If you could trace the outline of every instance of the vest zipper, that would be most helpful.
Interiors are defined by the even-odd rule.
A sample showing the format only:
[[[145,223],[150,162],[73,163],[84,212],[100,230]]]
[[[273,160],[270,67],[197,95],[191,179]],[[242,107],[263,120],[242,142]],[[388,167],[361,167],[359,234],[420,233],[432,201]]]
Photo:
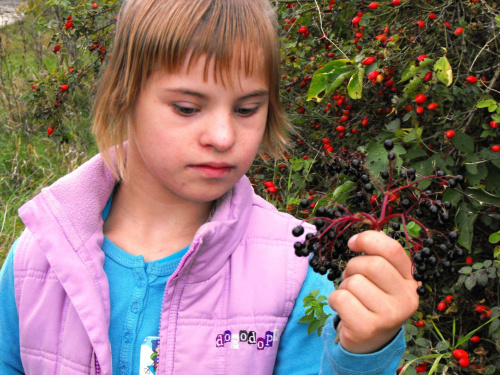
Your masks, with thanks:
[[[182,269],[188,258],[192,253],[194,253],[199,245],[200,240],[197,240],[189,251],[185,255],[181,260],[178,266],[176,271],[172,275],[167,282],[162,299],[160,319],[157,351],[158,351],[158,359],[156,371],[157,374],[160,374],[160,361],[161,339],[161,329],[163,317],[163,309],[165,302],[168,287],[172,280],[176,277],[181,269]],[[100,375],[100,371],[99,374],[95,375]]]

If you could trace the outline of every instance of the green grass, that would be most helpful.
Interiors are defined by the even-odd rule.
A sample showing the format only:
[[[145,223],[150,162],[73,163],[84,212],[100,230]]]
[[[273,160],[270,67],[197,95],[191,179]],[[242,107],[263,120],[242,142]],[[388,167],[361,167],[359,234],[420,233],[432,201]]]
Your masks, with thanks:
[[[0,28],[1,45],[0,54],[0,266],[15,239],[23,232],[24,226],[17,214],[19,207],[39,192],[41,188],[51,184],[61,177],[70,172],[97,153],[97,149],[91,133],[91,116],[92,90],[84,85],[67,98],[61,116],[64,126],[68,130],[66,143],[46,136],[46,129],[52,124],[35,125],[32,118],[33,110],[19,101],[20,96],[31,90],[31,82],[39,80],[58,70],[55,55],[47,50],[51,35],[40,35],[36,29],[35,15],[27,15],[23,21]]]

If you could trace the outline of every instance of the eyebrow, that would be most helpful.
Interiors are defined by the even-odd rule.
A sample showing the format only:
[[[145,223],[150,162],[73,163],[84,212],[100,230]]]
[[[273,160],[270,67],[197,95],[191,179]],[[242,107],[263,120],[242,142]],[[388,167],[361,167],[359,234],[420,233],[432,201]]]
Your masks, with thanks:
[[[199,92],[183,88],[179,88],[175,89],[165,89],[164,91],[189,95],[205,100],[208,100],[209,98],[207,95]],[[257,90],[255,91],[250,93],[242,96],[237,99],[240,100],[244,100],[252,98],[265,97],[269,96],[269,91],[267,90]]]

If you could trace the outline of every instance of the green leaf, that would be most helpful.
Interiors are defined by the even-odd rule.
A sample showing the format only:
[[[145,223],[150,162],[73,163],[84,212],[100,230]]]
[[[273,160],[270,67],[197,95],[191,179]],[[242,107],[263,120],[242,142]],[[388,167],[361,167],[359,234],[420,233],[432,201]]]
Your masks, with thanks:
[[[448,201],[454,206],[455,206],[463,199],[463,195],[456,190],[454,189],[447,189],[443,195],[443,201]]]
[[[353,60],[347,60],[343,59],[329,62],[322,68],[316,71],[312,77],[311,84],[308,91],[307,97],[307,101],[315,99],[318,103],[323,99],[318,96],[324,91],[324,97],[333,91],[342,84],[345,80],[350,78],[356,72],[356,67],[352,64]]]
[[[299,323],[309,323],[315,320],[317,320],[316,319],[313,313],[309,315],[305,315],[300,318],[298,322]]]
[[[441,359],[442,359],[445,354],[443,354],[437,358],[436,359],[429,371],[428,374],[428,375],[432,375],[436,371]]]
[[[458,272],[461,274],[470,274],[472,271],[472,267],[462,267]]]
[[[474,142],[472,138],[463,132],[457,132],[455,136],[455,137],[452,138],[451,142],[455,145],[457,149],[466,154],[470,154],[474,152]]]
[[[459,207],[458,212],[456,216],[456,222],[459,228],[460,232],[458,243],[467,249],[471,250],[474,223],[476,220],[478,215],[474,213],[471,213],[472,209],[466,202],[462,202]]]
[[[449,349],[450,345],[448,341],[440,341],[436,346],[436,350],[438,350],[440,352],[445,351]]]
[[[407,67],[402,74],[401,80],[397,83],[400,83],[406,81],[416,75],[417,71],[418,73],[419,68],[415,66],[415,62],[412,61],[410,64],[411,65]]]
[[[341,185],[334,190],[332,198],[336,203],[343,205],[346,203],[347,199],[350,195],[356,184],[352,181],[347,181]]]
[[[347,88],[349,96],[353,99],[361,99],[362,95],[363,85],[363,79],[364,69],[360,69],[360,70],[354,73],[350,79]]]
[[[496,243],[500,242],[500,231],[494,233],[489,236],[489,242],[493,244]]]
[[[434,70],[439,81],[446,85],[446,86],[450,86],[453,81],[453,74],[451,66],[449,63],[448,59],[444,56],[439,59],[436,62],[434,66]]]
[[[470,187],[465,190],[466,195],[473,198],[472,201],[475,202],[478,200],[480,201],[480,204],[489,204],[493,205],[500,206],[500,197],[494,195],[484,190],[479,188]]]
[[[320,325],[320,321],[318,320],[312,321],[309,325],[307,330],[309,335],[313,333],[316,329],[318,329]]]
[[[415,341],[415,343],[419,346],[426,348],[430,348],[431,346],[431,342],[429,340],[422,337],[418,337]]]
[[[489,100],[484,100],[479,102],[476,104],[477,108],[486,108],[492,105],[496,105],[497,104],[495,100],[491,99],[487,99]]]
[[[386,129],[389,131],[394,132],[400,128],[400,126],[401,122],[399,118],[396,118],[396,119],[392,121],[385,125]]]
[[[476,279],[478,284],[482,286],[485,286],[488,282],[488,278],[487,271],[484,269],[482,269],[476,272]]]
[[[468,290],[472,290],[472,289],[476,284],[476,276],[474,273],[467,277],[464,284]]]

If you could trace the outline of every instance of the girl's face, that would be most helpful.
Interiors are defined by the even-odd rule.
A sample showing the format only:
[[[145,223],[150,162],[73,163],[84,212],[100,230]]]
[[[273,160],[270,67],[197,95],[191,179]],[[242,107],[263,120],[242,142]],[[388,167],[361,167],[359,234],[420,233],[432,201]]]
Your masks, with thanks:
[[[231,81],[224,87],[220,81],[215,82],[213,62],[209,66],[208,81],[203,80],[205,59],[201,58],[188,69],[185,65],[180,73],[168,74],[164,71],[155,71],[150,77],[144,90],[140,93],[132,110],[127,163],[128,175],[135,185],[150,196],[173,202],[210,202],[220,197],[232,187],[251,165],[258,151],[266,127],[269,97],[268,86],[259,75],[246,77],[244,73],[232,72]]]

